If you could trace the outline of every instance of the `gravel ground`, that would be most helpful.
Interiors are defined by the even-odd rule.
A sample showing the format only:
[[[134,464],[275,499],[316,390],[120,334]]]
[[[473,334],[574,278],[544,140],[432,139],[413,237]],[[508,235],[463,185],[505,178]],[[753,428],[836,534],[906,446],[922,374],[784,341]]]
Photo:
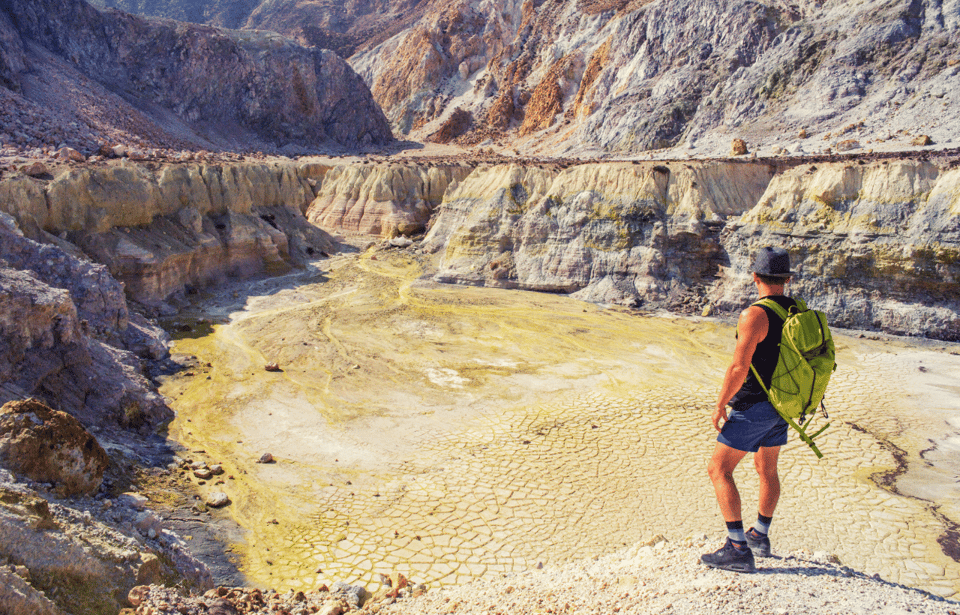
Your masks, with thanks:
[[[704,536],[671,543],[660,537],[609,556],[477,581],[460,586],[426,591],[415,585],[391,592],[389,581],[371,597],[365,596],[362,608],[356,601],[361,588],[340,584],[317,591],[277,593],[259,590],[219,588],[200,597],[182,598],[172,590],[155,587],[134,589],[137,612],[151,615],[206,612],[273,613],[334,615],[354,611],[391,615],[472,614],[670,614],[709,614],[834,615],[840,614],[891,615],[905,613],[955,615],[960,611],[960,604],[925,592],[870,577],[842,565],[829,553],[796,552],[759,560],[757,574],[739,574],[710,569],[699,563],[699,555],[720,546]]]

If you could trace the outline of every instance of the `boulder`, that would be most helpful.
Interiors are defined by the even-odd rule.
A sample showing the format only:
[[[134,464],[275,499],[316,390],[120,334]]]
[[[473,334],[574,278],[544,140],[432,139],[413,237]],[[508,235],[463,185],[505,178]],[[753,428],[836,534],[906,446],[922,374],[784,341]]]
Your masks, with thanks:
[[[40,177],[50,174],[48,169],[42,162],[36,161],[22,166],[20,170],[26,175],[33,177]]]
[[[914,146],[922,147],[932,145],[934,141],[927,135],[921,135],[914,138],[911,143]]]
[[[101,485],[104,472],[109,464],[109,458],[95,438],[72,416],[52,409],[35,399],[8,402],[0,410],[0,465],[19,475],[38,482],[52,483],[65,495],[88,495],[96,492]]]
[[[748,149],[745,140],[738,138],[734,138],[731,143],[731,156],[737,156],[744,155],[748,153]]]
[[[847,151],[855,149],[859,149],[861,145],[858,140],[852,139],[849,139],[840,141],[835,144],[835,148],[837,152]]]

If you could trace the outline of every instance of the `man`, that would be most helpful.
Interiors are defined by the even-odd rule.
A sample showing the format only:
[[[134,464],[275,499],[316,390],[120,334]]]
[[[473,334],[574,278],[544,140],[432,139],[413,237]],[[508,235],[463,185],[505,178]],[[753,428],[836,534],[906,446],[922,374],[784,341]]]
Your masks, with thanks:
[[[783,322],[773,310],[762,306],[751,306],[742,312],[738,320],[737,341],[732,361],[726,372],[712,417],[713,424],[719,433],[716,446],[708,470],[728,532],[728,538],[724,546],[716,552],[703,555],[700,560],[708,566],[739,572],[752,572],[756,571],[754,555],[767,558],[770,554],[770,542],[767,535],[780,494],[780,486],[777,468],[780,447],[787,442],[788,425],[774,408],[750,367],[751,362],[768,388],[778,359]],[[761,299],[769,298],[788,309],[797,303],[784,295],[784,288],[792,275],[788,253],[782,248],[764,247],[757,255],[752,268],[754,283]],[[733,478],[733,471],[748,452],[754,453],[754,462],[760,481],[758,522],[745,533],[743,527],[740,496]],[[733,409],[728,416],[727,404]]]

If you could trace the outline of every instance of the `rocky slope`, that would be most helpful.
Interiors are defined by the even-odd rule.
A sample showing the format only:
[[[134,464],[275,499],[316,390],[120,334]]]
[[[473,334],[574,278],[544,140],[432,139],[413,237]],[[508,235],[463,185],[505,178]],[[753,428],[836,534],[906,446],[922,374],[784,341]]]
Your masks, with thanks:
[[[105,8],[116,8],[130,13],[229,28],[263,29],[284,33],[308,45],[333,50],[344,58],[351,56],[359,47],[367,48],[380,43],[416,23],[423,15],[428,4],[427,0],[315,0],[308,2],[297,0],[215,0],[210,2],[198,0],[91,0],[92,4]]]
[[[935,1],[803,2],[712,0],[491,2],[466,0],[433,4],[419,23],[375,48],[351,57],[351,63],[364,77],[395,127],[417,136],[436,135],[457,108],[469,115],[459,121],[462,141],[476,142],[492,136],[505,146],[552,153],[633,155],[646,150],[681,145],[698,153],[726,152],[733,137],[744,137],[753,148],[799,147],[809,152],[829,148],[870,148],[892,139],[902,148],[923,133],[939,143],[949,142],[960,117],[951,93],[957,90],[960,56],[956,55],[960,8],[956,3]]]
[[[97,151],[101,144],[119,141],[144,148],[191,149],[275,150],[281,148],[356,147],[390,142],[393,137],[384,117],[357,75],[332,52],[302,47],[272,32],[230,31],[159,20],[148,20],[118,12],[100,12],[81,0],[10,1],[0,8],[0,96],[3,100],[0,130],[0,143],[17,150],[68,145],[88,155]]]
[[[633,157],[651,150],[674,148],[672,155],[711,156],[728,153],[732,139],[744,138],[748,150],[762,153],[890,150],[949,146],[960,123],[960,106],[954,98],[960,78],[960,5],[938,0],[873,0],[788,3],[784,0],[475,0],[354,0],[346,3],[297,0],[242,0],[202,3],[185,0],[102,0],[104,4],[151,15],[281,32],[311,46],[338,51],[364,79],[395,130],[414,139],[497,147],[526,154]],[[13,53],[0,73],[11,75],[18,54]]]
[[[745,137],[751,149],[771,151],[787,148],[811,153],[831,149],[911,148],[914,142],[950,143],[960,118],[954,94],[958,90],[960,5],[936,0],[801,1],[758,0],[454,0],[339,3],[271,0],[260,2],[244,25],[272,29],[348,55],[397,130],[415,137],[475,144],[490,139],[504,147],[557,155],[635,155],[646,150],[678,146],[695,155],[727,152],[732,138]],[[130,10],[170,12],[189,3],[166,0],[141,9],[129,2],[121,5]]]

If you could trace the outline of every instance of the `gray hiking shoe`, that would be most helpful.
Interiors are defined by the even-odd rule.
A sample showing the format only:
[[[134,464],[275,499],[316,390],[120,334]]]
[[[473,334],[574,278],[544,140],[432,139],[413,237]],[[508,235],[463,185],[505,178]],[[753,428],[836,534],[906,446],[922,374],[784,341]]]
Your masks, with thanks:
[[[760,533],[751,527],[745,534],[748,547],[752,552],[755,557],[771,557],[771,544],[768,536]]]
[[[729,537],[725,544],[717,552],[702,555],[700,559],[706,565],[712,567],[725,570],[744,573],[751,573],[756,571],[755,563],[753,554],[749,548],[737,548]]]

